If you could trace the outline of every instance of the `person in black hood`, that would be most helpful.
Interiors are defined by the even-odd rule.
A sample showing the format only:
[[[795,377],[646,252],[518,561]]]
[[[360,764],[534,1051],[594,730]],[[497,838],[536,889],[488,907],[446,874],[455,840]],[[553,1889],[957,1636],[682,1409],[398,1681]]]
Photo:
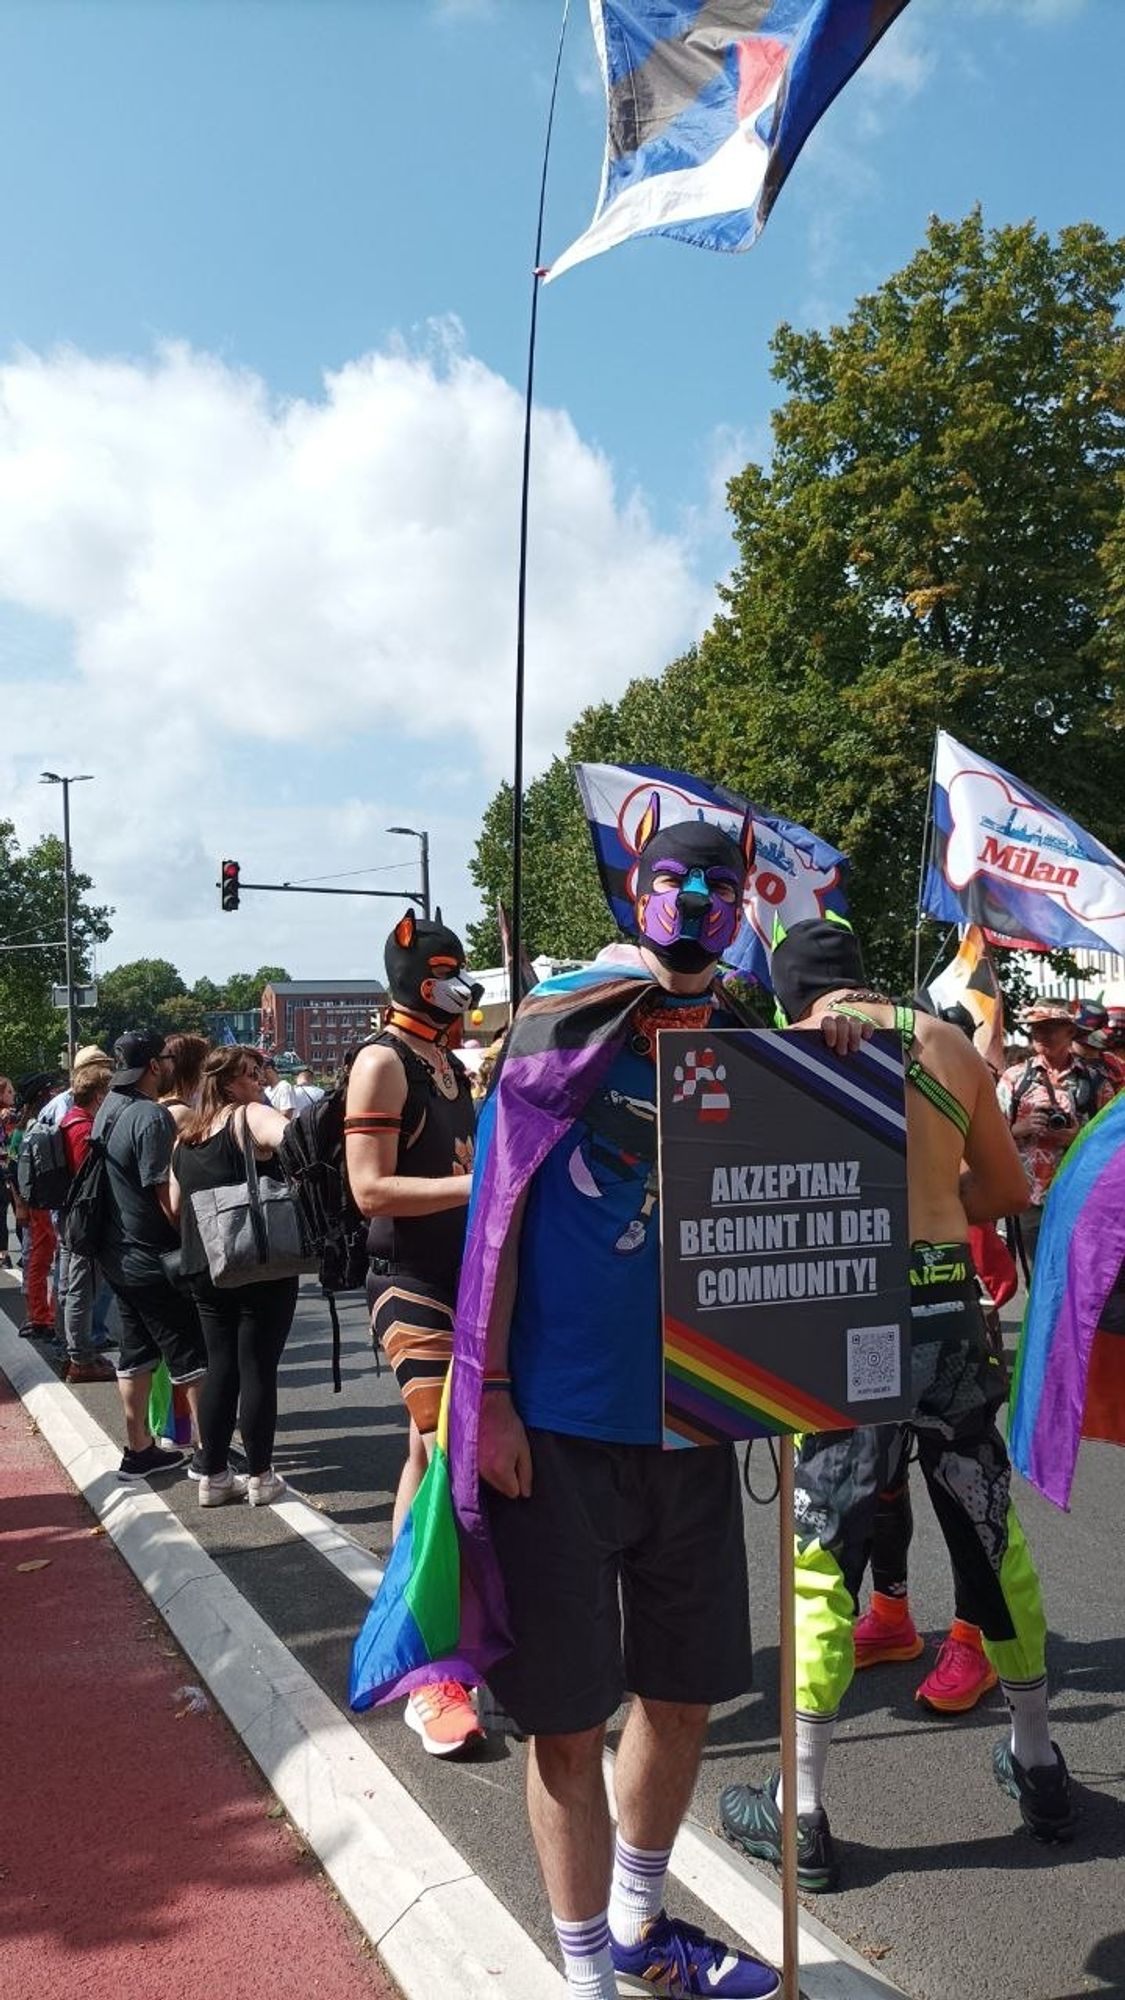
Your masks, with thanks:
[[[345,1112],[346,1163],[351,1192],[361,1213],[371,1219],[368,1247],[373,1262],[368,1284],[372,1337],[391,1360],[410,1422],[408,1457],[397,1490],[392,1531],[397,1536],[420,1485],[434,1442],[445,1379],[452,1355],[453,1315],[471,1183],[475,1111],[468,1075],[450,1047],[465,1014],[481,993],[466,976],[464,944],[440,917],[420,919],[409,909],[386,940],[385,963],[390,1000],[383,1029],[361,1049],[350,1071]],[[458,1755],[484,1734],[466,1689],[435,1674],[434,1684],[416,1688],[407,1699],[406,1720],[432,1756]]]

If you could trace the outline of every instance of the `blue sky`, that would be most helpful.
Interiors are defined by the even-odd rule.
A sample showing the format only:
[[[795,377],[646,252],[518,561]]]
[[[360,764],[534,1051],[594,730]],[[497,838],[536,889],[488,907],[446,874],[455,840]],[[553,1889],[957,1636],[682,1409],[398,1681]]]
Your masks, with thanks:
[[[520,419],[538,166],[560,5],[535,0],[0,0],[0,698],[7,784],[0,805],[27,839],[54,822],[58,797],[35,784],[42,766],[97,773],[75,798],[75,855],[118,911],[105,962],[160,952],[191,976],[279,959],[301,976],[363,974],[375,963],[395,905],[247,896],[238,917],[221,916],[214,882],[220,853],[236,855],[248,879],[288,879],[393,863],[411,846],[384,833],[395,822],[431,828],[435,889],[458,921],[474,913],[465,866],[486,800],[509,762]],[[541,305],[528,666],[532,764],[549,757],[579,707],[662,665],[703,628],[729,557],[721,482],[748,457],[769,452],[769,334],[779,320],[825,324],[912,254],[931,212],[957,216],[979,199],[990,225],[1033,215],[1050,229],[1085,217],[1125,232],[1120,76],[1125,72],[1125,7],[1120,0],[914,0],[814,136],[753,253],[725,259],[656,240],[627,245],[548,286]],[[546,254],[558,253],[589,220],[600,172],[603,113],[586,8],[573,0],[548,197]],[[409,865],[371,883],[411,883]]]

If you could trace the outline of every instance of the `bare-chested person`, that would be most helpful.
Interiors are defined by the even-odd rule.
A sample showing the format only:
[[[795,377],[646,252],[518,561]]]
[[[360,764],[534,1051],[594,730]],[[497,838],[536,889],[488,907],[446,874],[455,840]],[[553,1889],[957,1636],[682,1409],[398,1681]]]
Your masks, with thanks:
[[[914,1411],[911,1419],[920,1464],[969,1617],[979,1625],[1008,1702],[1012,1732],[992,1752],[995,1780],[1018,1802],[1024,1823],[1037,1839],[1068,1840],[1074,1819],[1067,1768],[1049,1733],[1045,1673],[1045,1624],[1038,1581],[1009,1493],[1011,1465],[994,1418],[1005,1395],[999,1369],[989,1353],[966,1239],[969,1225],[1022,1211],[1027,1201],[1026,1180],[987,1067],[959,1029],[868,990],[857,940],[846,924],[816,920],[795,925],[775,949],[772,972],[777,997],[791,1025],[814,1030],[827,1010],[856,1013],[873,1027],[899,1033],[906,1057]],[[854,1672],[853,1632],[859,1587],[870,1554],[877,1498],[886,1485],[898,1427],[884,1426],[804,1436],[796,1467],[797,1792],[799,1884],[812,1893],[836,1886],[838,1867],[822,1796],[826,1763],[840,1704]],[[766,1786],[729,1786],[719,1802],[723,1831],[746,1852],[780,1862],[782,1802],[776,1775]]]

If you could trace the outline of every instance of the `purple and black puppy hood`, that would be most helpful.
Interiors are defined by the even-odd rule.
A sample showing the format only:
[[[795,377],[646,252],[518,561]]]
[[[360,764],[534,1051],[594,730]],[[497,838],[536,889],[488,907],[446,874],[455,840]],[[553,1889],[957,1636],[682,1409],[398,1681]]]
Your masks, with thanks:
[[[659,794],[654,791],[636,832],[637,867],[634,903],[638,938],[674,971],[695,972],[719,960],[732,944],[742,917],[743,897],[754,844],[752,815],[746,813],[738,840],[707,819],[678,820],[661,827]]]

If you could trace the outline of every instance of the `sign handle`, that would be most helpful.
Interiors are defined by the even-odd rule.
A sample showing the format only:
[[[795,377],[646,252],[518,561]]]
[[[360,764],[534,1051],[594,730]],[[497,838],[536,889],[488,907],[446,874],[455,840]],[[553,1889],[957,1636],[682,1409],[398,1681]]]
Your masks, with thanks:
[[[796,1682],[794,1528],[794,1443],[789,1434],[779,1437],[779,1531],[780,1757],[782,1800],[782,1838],[783,2000],[799,2000],[799,1915],[797,1885],[797,1813]]]

